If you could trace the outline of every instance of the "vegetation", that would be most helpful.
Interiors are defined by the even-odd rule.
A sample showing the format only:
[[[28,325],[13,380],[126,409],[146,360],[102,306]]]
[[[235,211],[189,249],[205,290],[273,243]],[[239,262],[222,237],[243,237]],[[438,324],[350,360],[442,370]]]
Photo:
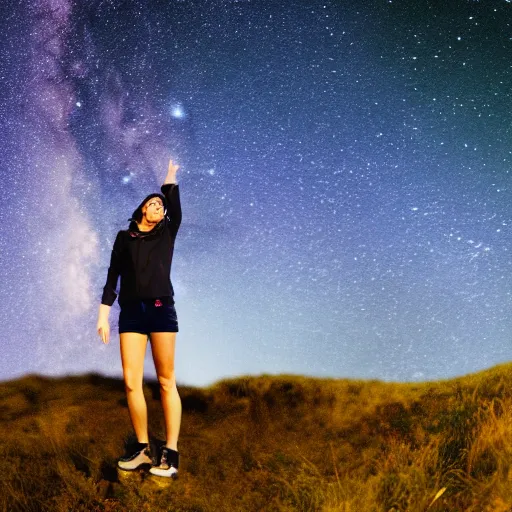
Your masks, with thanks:
[[[0,384],[0,462],[1,478],[0,511],[163,511],[186,512],[227,511],[420,512],[503,512],[512,510],[512,365],[503,365],[487,371],[448,381],[408,384],[306,378],[297,376],[263,376],[224,380],[208,388],[179,387],[183,405],[183,419],[179,447],[181,455],[180,478],[176,481],[151,476],[144,470],[129,473],[117,472],[116,461],[132,434],[122,381],[95,375],[54,379],[34,376]],[[146,382],[145,387],[151,429],[155,444],[164,437],[158,383]]]

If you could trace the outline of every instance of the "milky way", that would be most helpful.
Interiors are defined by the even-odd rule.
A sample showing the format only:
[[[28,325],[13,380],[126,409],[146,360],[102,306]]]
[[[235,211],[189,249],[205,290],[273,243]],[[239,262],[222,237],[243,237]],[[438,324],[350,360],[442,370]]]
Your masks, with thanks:
[[[227,376],[267,372],[409,381],[445,378],[479,370],[510,359],[512,323],[510,140],[512,5],[506,1],[409,2],[401,1],[349,2],[292,1],[280,8],[276,2],[251,0],[114,1],[27,0],[17,7],[2,7],[1,136],[2,205],[0,334],[4,342],[0,379],[32,372],[51,374],[98,372],[119,376],[121,371],[116,334],[118,305],[111,312],[112,343],[104,347],[95,333],[96,316],[113,240],[141,199],[161,185],[169,156],[177,161],[184,219],[176,242],[172,274],[179,323],[176,369],[178,381],[200,385]]]

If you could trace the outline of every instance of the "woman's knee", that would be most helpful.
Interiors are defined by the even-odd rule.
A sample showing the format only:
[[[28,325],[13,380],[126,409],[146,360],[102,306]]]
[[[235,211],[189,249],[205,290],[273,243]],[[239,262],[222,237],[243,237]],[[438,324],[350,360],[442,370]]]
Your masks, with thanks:
[[[125,389],[127,393],[132,392],[142,392],[143,388],[143,382],[140,378],[125,374],[124,379]]]
[[[158,379],[160,386],[161,390],[166,391],[170,391],[177,386],[176,385],[175,373],[173,369],[172,371],[168,373],[164,376],[165,375],[158,375]]]

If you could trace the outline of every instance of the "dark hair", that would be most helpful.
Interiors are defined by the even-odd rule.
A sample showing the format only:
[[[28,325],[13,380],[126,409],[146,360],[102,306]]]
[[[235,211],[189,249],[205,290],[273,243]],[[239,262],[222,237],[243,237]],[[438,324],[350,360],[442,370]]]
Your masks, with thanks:
[[[144,199],[133,213],[132,216],[129,220],[130,221],[134,221],[140,223],[142,220],[143,215],[142,210],[143,206],[151,199],[155,197],[157,197],[161,199],[164,207],[164,211],[166,208],[166,202],[165,198],[162,194],[156,193],[154,193],[149,195]]]

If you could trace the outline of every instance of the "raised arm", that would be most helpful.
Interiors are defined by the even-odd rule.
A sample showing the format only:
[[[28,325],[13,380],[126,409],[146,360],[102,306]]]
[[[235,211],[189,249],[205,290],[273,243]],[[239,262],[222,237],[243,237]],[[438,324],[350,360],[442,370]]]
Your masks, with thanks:
[[[181,223],[182,215],[178,184],[176,178],[176,174],[180,166],[174,164],[170,159],[167,174],[161,189],[162,193],[165,196],[167,205],[167,216],[169,220],[168,226],[172,236],[175,237]]]

